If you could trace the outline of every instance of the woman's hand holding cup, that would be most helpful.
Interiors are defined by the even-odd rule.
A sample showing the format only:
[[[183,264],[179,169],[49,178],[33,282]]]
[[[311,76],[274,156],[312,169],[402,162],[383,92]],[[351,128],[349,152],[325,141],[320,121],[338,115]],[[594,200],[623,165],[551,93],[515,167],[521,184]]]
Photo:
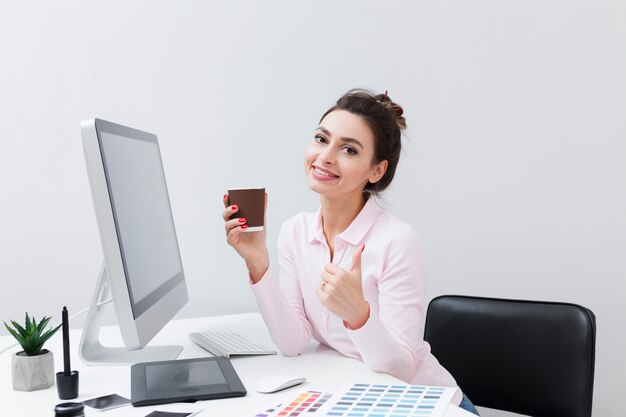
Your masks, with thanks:
[[[234,248],[245,261],[253,283],[257,283],[265,273],[269,267],[269,255],[266,244],[265,213],[267,206],[267,194],[264,193],[263,227],[255,227],[255,231],[248,233],[245,231],[249,228],[247,218],[236,215],[241,211],[248,212],[250,210],[241,210],[235,201],[231,201],[229,194],[225,194],[223,198],[223,202],[225,209],[222,216],[225,222],[225,228],[227,239],[227,243]]]

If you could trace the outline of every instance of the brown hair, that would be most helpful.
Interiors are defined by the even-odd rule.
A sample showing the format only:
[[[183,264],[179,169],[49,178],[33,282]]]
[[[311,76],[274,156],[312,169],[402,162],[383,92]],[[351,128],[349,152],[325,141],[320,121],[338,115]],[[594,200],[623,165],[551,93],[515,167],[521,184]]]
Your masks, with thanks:
[[[401,149],[401,133],[406,127],[406,120],[402,116],[403,112],[402,107],[392,101],[387,94],[375,94],[370,91],[362,89],[352,89],[337,100],[336,104],[326,111],[320,120],[320,122],[331,112],[337,110],[344,110],[362,117],[366,122],[374,134],[375,145],[373,163],[375,164],[387,159],[389,165],[384,175],[378,182],[366,184],[364,191],[372,194],[377,195],[389,186],[394,176],[399,161]]]

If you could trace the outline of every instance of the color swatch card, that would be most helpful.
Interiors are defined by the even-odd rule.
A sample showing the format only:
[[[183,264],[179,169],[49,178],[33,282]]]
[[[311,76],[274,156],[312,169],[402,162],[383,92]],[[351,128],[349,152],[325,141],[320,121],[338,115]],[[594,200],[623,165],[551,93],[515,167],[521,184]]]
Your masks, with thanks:
[[[296,417],[301,415],[304,417],[315,412],[331,398],[332,394],[313,391],[309,391],[301,394],[292,401],[284,405],[280,404],[267,410],[264,412],[256,414],[255,417]]]
[[[388,385],[357,383],[350,386],[343,395],[334,397],[320,412],[323,416],[364,417],[442,417],[457,388],[408,385]]]

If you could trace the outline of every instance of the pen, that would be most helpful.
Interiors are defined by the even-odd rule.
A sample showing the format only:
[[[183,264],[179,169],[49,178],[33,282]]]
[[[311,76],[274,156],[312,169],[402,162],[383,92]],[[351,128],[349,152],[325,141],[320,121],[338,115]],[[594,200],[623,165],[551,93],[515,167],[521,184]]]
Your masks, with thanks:
[[[63,348],[64,370],[56,373],[57,388],[60,399],[70,399],[77,398],[78,394],[79,380],[79,371],[71,371],[70,356],[69,325],[68,311],[65,305],[62,310],[62,326]]]
[[[63,343],[64,365],[64,375],[68,377],[71,373],[70,357],[69,336],[68,309],[64,305],[62,312],[62,321]]]

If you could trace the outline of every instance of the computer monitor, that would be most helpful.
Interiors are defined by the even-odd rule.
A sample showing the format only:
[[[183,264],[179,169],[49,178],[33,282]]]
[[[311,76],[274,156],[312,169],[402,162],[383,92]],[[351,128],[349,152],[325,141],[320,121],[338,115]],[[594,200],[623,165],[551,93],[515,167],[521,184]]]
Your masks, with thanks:
[[[188,301],[188,294],[184,276],[157,136],[153,134],[99,119],[82,121],[82,138],[87,169],[100,237],[104,260],[86,321],[79,349],[80,356],[86,364],[126,364],[139,362],[175,359],[182,350],[181,346],[145,346]],[[124,347],[105,347],[99,342],[100,325],[109,292],[114,305]]]

